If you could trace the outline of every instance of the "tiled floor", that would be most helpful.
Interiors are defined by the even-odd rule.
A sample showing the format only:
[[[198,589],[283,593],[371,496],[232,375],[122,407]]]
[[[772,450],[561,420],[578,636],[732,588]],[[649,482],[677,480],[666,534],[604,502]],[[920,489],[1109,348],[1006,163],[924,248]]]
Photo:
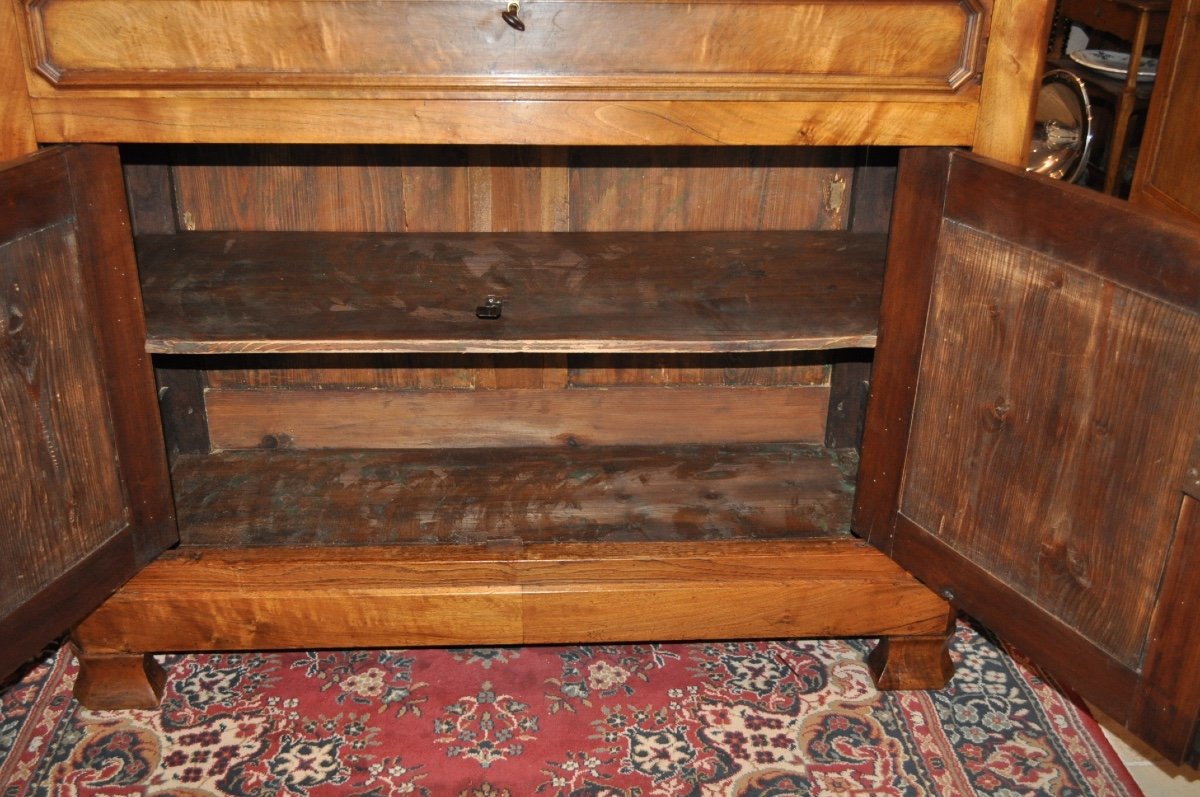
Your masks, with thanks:
[[[1184,767],[1178,767],[1166,762],[1158,755],[1132,736],[1115,722],[1093,708],[1093,712],[1101,724],[1120,758],[1147,797],[1200,797],[1200,771]]]

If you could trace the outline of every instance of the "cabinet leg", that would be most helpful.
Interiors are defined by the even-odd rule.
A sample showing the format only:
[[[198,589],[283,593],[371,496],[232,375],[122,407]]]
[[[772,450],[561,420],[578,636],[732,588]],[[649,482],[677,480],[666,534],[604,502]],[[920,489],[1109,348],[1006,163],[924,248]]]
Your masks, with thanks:
[[[74,687],[74,695],[81,704],[92,710],[148,709],[158,707],[166,681],[166,673],[150,654],[90,655],[76,648],[79,665],[79,674]]]
[[[953,666],[949,653],[950,632],[943,635],[915,637],[892,637],[882,639],[868,656],[867,663],[878,690],[912,690],[939,689],[944,687],[953,673]]]

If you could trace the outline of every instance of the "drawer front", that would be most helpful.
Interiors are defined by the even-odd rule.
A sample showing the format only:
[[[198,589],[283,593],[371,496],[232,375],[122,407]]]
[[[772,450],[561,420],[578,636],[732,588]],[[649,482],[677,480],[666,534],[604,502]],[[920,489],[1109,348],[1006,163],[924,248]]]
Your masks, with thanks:
[[[508,0],[374,0],[370,2],[297,0],[35,0],[27,8],[33,68],[57,87],[106,87],[126,89],[285,89],[293,87],[485,94],[547,91],[562,95],[713,96],[836,98],[845,95],[952,94],[979,73],[989,6],[972,0],[729,2],[675,2],[671,0],[523,0],[518,14],[526,29],[518,32],[501,18]]]

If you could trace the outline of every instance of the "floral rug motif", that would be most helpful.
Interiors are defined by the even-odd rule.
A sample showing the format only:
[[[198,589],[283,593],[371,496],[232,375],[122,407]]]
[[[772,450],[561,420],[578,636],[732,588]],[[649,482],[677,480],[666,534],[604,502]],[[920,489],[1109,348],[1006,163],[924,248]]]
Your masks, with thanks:
[[[85,797],[338,796],[501,797],[779,797],[798,795],[1137,797],[1140,793],[1089,715],[1028,663],[967,625],[960,625],[952,649],[958,668],[949,688],[936,692],[876,692],[863,664],[869,641],[842,640],[194,655],[167,656],[168,689],[159,711],[91,712],[70,697],[76,664],[67,652],[53,652],[0,695],[0,797]]]

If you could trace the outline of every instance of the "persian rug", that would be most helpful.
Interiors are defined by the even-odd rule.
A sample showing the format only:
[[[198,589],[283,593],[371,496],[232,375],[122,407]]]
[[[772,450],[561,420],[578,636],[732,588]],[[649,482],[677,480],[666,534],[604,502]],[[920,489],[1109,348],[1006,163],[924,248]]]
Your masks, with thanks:
[[[475,797],[678,797],[819,795],[1074,796],[1141,794],[1086,711],[1015,653],[962,624],[952,647],[958,667],[950,687],[937,692],[877,693],[863,664],[869,641],[847,640],[190,655],[165,657],[171,680],[160,711],[91,712],[70,698],[75,666],[71,655],[55,650],[3,693],[0,720],[0,794],[4,797],[109,795],[174,797],[300,795]]]

